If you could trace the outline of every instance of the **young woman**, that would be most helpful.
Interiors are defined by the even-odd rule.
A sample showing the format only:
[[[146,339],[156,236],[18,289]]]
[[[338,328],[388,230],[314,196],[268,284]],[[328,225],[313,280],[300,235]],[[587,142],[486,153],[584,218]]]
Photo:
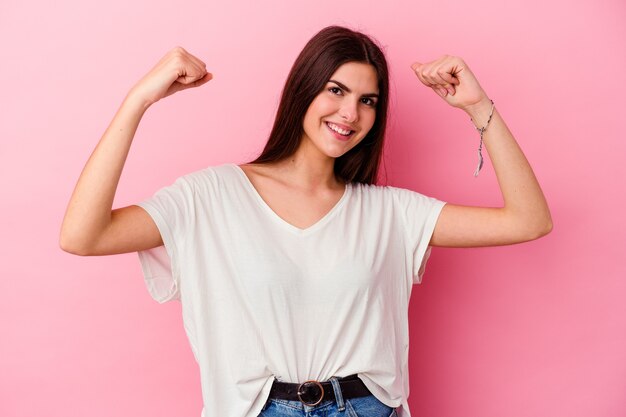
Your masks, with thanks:
[[[63,250],[80,255],[104,255],[138,251],[149,292],[158,301],[181,300],[186,331],[201,372],[205,416],[345,415],[356,416],[408,416],[408,304],[412,284],[420,282],[431,246],[466,247],[511,244],[535,239],[548,233],[552,227],[549,209],[530,166],[498,112],[462,59],[446,55],[432,62],[412,66],[419,80],[451,105],[466,112],[477,127],[493,162],[505,203],[501,208],[471,207],[449,204],[406,189],[375,185],[383,146],[388,102],[388,72],[384,54],[367,35],[334,25],[322,30],[309,41],[296,60],[286,82],[273,130],[261,155],[249,164],[213,166],[184,176],[140,204],[112,210],[112,203],[122,169],[141,116],[153,103],[183,89],[201,86],[212,78],[203,62],[183,49],[175,48],[132,88],[84,168],[68,206],[59,241]]]

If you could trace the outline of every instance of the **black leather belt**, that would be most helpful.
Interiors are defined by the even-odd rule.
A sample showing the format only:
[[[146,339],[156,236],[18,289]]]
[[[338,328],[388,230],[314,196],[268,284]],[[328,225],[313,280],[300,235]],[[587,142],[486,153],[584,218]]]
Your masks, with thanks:
[[[335,400],[334,390],[330,381],[321,382],[312,380],[300,384],[274,381],[269,396],[270,399],[279,399],[293,401],[299,401],[306,405],[311,406],[317,405],[323,401]],[[343,398],[346,399],[371,395],[371,393],[360,379],[356,374],[342,378],[338,378],[339,384]]]

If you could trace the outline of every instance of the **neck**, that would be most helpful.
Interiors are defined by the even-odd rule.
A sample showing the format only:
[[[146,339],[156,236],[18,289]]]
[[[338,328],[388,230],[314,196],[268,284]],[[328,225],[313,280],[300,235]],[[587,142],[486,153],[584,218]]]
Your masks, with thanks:
[[[316,149],[310,149],[306,141],[302,141],[301,145],[293,155],[280,163],[280,168],[283,172],[283,175],[292,182],[308,190],[327,189],[335,189],[343,187],[343,183],[337,179],[334,173],[334,168],[335,158],[320,154]]]

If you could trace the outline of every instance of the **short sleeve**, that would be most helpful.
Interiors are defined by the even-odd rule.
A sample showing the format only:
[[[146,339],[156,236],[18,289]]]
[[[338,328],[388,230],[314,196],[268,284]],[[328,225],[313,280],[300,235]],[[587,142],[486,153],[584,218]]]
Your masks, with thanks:
[[[443,207],[446,203],[437,199],[423,195],[412,190],[396,188],[396,195],[400,203],[406,225],[405,231],[412,256],[412,268],[413,284],[420,284],[425,271],[426,264],[431,252],[431,248],[429,244],[437,222],[440,213]]]
[[[160,189],[151,197],[138,203],[152,218],[160,232],[164,245],[154,248],[138,252],[145,283],[151,297],[159,303],[163,303],[173,300],[180,300],[180,286],[181,272],[180,268],[181,246],[182,239],[189,227],[191,219],[193,219],[193,201],[194,191],[190,182],[184,177],[180,177],[171,185]]]

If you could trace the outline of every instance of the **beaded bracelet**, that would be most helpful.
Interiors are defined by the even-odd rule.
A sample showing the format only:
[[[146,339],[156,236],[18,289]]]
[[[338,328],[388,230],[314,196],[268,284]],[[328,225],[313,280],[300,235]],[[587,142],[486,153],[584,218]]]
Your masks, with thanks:
[[[477,177],[483,165],[482,147],[483,143],[483,134],[492,118],[495,105],[493,101],[494,100],[490,100],[492,104],[492,108],[487,123],[481,128],[475,127],[480,133],[480,142],[478,150],[478,154],[479,160],[478,165],[474,173],[474,177]],[[473,119],[470,118],[470,120],[473,124]]]

